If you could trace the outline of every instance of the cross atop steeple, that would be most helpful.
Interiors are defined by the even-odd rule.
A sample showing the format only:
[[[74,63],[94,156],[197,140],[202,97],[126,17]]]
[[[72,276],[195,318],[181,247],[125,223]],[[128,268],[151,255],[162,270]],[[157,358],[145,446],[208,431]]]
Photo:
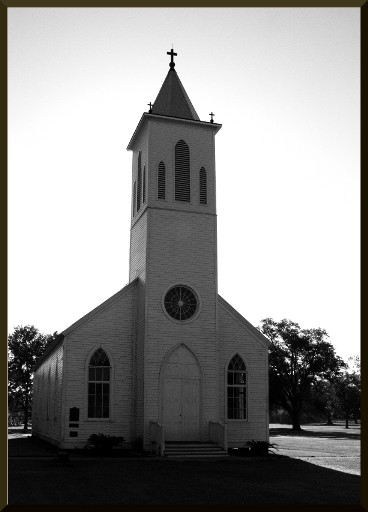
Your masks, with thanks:
[[[173,47],[170,52],[167,52],[167,54],[171,56],[170,68],[171,68],[175,67],[174,58],[172,57],[177,56],[177,53],[174,52]]]

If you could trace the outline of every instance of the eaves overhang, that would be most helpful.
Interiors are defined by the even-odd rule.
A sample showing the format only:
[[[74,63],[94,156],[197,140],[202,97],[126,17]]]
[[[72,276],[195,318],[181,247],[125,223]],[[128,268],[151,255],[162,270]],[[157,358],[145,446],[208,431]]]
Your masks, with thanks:
[[[208,122],[200,121],[178,117],[162,115],[157,114],[143,113],[139,122],[127,147],[127,150],[133,150],[134,144],[141,131],[149,119],[158,119],[168,121],[173,121],[198,126],[202,126],[213,130],[215,134],[220,130],[222,126],[221,124]]]

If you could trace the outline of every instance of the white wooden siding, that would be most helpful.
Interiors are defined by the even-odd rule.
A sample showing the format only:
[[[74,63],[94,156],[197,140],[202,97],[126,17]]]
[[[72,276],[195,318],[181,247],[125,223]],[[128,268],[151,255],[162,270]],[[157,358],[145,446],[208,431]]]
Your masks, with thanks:
[[[133,416],[133,370],[132,366],[135,293],[135,287],[129,287],[126,293],[120,295],[104,309],[97,312],[94,316],[78,327],[65,338],[66,354],[65,383],[66,387],[65,400],[64,433],[63,446],[69,448],[80,447],[84,446],[90,434],[100,432],[111,435],[123,436],[127,442],[132,442],[134,434]],[[110,399],[110,419],[89,419],[87,408],[87,386],[88,382],[87,371],[90,356],[99,347],[103,348],[109,356],[112,367]],[[69,427],[69,410],[76,406],[80,411],[79,428]],[[78,431],[78,437],[70,437],[70,431]]]
[[[258,338],[230,313],[220,301],[219,306],[219,331],[220,349],[218,382],[220,401],[220,418],[222,422],[226,421],[228,426],[228,440],[229,446],[241,446],[250,440],[268,440],[268,348],[261,343]],[[227,366],[231,358],[237,352],[244,360],[247,366],[247,420],[231,420],[226,417],[226,377]]]
[[[62,388],[63,364],[63,344],[61,343],[50,353],[48,357],[37,369],[34,376],[34,391],[32,413],[32,433],[36,436],[41,437],[50,442],[57,445],[61,444]]]

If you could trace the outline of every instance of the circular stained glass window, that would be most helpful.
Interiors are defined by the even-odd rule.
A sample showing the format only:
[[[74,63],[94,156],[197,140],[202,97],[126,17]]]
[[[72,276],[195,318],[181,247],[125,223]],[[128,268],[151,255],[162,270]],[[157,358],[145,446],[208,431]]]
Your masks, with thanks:
[[[198,300],[194,292],[190,289],[184,286],[175,286],[169,290],[165,296],[164,301],[164,305],[167,313],[174,319],[178,321],[183,321],[188,320],[196,314],[198,307]]]

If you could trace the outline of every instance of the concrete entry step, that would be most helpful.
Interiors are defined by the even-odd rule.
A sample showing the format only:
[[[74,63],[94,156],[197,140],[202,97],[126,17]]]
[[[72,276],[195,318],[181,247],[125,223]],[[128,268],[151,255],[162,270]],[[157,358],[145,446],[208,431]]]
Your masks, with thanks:
[[[191,442],[167,442],[165,446],[165,457],[188,458],[220,458],[229,457],[228,453],[221,447],[213,443]]]

